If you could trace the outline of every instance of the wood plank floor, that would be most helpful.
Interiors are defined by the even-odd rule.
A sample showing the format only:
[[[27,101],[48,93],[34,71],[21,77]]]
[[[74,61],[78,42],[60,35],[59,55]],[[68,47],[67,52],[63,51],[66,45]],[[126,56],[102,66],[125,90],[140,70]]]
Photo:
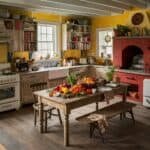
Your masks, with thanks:
[[[109,130],[106,136],[106,142],[104,145],[97,133],[91,140],[89,137],[89,130],[88,125],[83,125],[76,121],[75,122],[75,117],[80,116],[80,115],[90,111],[94,111],[95,105],[88,105],[88,106],[77,109],[73,111],[70,117],[70,134],[71,134],[70,138],[71,146],[66,149],[63,145],[63,127],[59,125],[59,120],[55,117],[51,118],[53,119],[49,121],[49,133],[44,134],[40,134],[37,128],[33,127],[33,111],[31,106],[27,106],[22,108],[18,111],[12,111],[0,113],[0,144],[3,144],[7,150],[66,150],[64,149],[73,150],[78,150],[76,149],[83,150],[150,150],[150,109],[147,109],[139,105],[134,109],[135,116],[136,120],[136,125],[134,126],[131,120],[127,119],[122,121],[119,120],[119,117],[112,119],[109,124]],[[100,104],[102,106],[104,105]]]

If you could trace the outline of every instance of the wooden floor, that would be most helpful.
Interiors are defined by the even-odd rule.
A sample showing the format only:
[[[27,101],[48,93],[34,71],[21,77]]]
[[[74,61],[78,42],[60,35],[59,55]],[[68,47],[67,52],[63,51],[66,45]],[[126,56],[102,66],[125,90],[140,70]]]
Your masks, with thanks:
[[[95,137],[91,139],[89,137],[89,129],[87,125],[83,125],[76,121],[75,122],[75,117],[90,111],[94,111],[95,105],[88,105],[88,106],[77,109],[73,111],[70,117],[70,132],[71,134],[70,139],[71,145],[68,149],[63,146],[63,127],[59,125],[59,120],[54,117],[49,122],[49,133],[44,134],[40,134],[37,128],[33,127],[33,111],[31,106],[27,106],[22,108],[18,111],[13,111],[2,113],[0,113],[0,144],[3,144],[7,150],[62,150],[66,149],[71,150],[127,150],[150,150],[150,109],[147,109],[139,105],[134,109],[135,116],[136,120],[136,125],[134,126],[131,120],[127,119],[122,121],[119,120],[119,117],[113,118],[109,124],[109,130],[106,136],[106,142],[104,145],[96,132]]]

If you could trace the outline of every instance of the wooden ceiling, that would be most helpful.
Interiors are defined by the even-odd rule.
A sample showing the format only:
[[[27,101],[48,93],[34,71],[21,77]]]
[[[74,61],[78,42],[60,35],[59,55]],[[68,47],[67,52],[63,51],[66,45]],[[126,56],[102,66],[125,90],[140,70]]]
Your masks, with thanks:
[[[148,8],[150,3],[150,0],[0,0],[0,5],[12,6],[24,8],[32,10],[42,11],[46,11],[50,13],[54,13],[64,15],[73,15],[92,16],[101,16],[110,15],[114,13],[123,13],[125,9],[126,10],[129,10],[134,7],[144,8]]]

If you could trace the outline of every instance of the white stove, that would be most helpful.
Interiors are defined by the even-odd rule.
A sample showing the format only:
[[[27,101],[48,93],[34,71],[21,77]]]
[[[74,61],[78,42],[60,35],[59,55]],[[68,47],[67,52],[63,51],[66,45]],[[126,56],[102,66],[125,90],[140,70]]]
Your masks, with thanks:
[[[0,85],[3,84],[8,84],[14,82],[19,82],[20,81],[19,76],[19,74],[11,74],[7,75],[0,75]]]
[[[1,69],[2,63],[0,66],[0,73],[1,71],[0,78],[0,112],[9,110],[14,109],[19,109],[20,105],[20,79],[19,74],[9,73],[7,74],[9,75],[3,74],[2,73],[3,68],[4,70],[4,65],[2,70],[2,67]]]

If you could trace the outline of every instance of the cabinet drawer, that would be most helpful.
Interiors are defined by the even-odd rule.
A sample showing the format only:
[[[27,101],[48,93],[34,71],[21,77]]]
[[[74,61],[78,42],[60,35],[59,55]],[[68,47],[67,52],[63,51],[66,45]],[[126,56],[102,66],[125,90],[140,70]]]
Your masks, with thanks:
[[[138,76],[137,75],[129,74],[122,73],[118,73],[118,75],[120,79],[121,82],[123,82],[131,84],[138,84]]]
[[[68,73],[68,69],[60,69],[62,70],[57,70],[49,71],[48,78],[50,80],[56,79],[59,78],[67,77]]]
[[[33,80],[37,81],[41,80],[39,81],[47,80],[48,76],[48,73],[34,73],[32,74],[22,75],[21,77],[21,81],[26,81],[24,82],[29,81],[33,81]]]

